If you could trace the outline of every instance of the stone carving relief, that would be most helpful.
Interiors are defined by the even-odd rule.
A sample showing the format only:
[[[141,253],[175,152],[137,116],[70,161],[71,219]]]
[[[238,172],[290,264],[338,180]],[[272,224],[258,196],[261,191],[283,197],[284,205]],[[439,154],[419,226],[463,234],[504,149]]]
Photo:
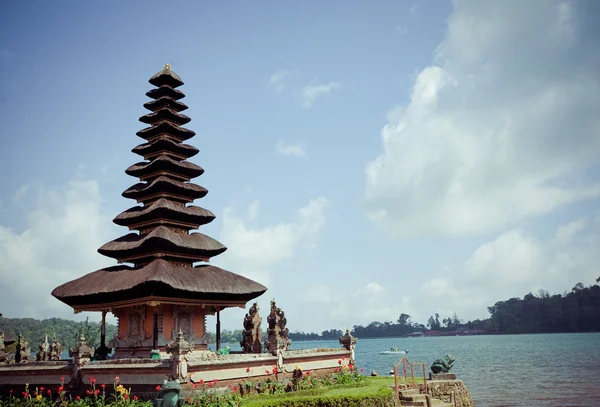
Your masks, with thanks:
[[[269,326],[267,331],[268,337],[265,343],[265,348],[275,356],[278,350],[287,350],[291,342],[288,336],[289,330],[286,326],[287,320],[284,313],[276,304],[274,298],[271,302],[271,309],[267,318],[267,322]]]
[[[259,309],[258,304],[254,303],[245,317],[243,323],[244,329],[242,341],[240,343],[244,353],[261,353],[262,349],[262,332],[261,327],[262,319],[258,313]]]
[[[172,338],[177,338],[180,331],[181,331],[185,340],[193,347],[195,342],[196,336],[193,327],[194,311],[194,307],[177,306],[173,306],[173,317],[175,320],[175,326],[172,332]]]

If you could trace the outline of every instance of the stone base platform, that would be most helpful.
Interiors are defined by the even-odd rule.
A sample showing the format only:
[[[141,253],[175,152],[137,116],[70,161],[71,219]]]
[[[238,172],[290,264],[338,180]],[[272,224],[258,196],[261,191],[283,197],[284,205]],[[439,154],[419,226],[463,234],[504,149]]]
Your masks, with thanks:
[[[429,380],[456,380],[456,374],[452,373],[430,373],[429,376]]]
[[[219,355],[208,351],[188,353],[177,361],[165,354],[161,354],[161,359],[153,360],[149,357],[112,359],[100,361],[82,360],[77,363],[73,360],[65,360],[49,362],[31,362],[0,365],[0,396],[9,394],[10,390],[19,394],[29,384],[30,389],[43,386],[47,389],[56,389],[61,383],[60,377],[64,379],[65,389],[72,393],[89,389],[90,378],[94,378],[99,385],[105,384],[111,389],[116,377],[123,386],[132,390],[132,394],[152,398],[156,393],[156,386],[161,385],[168,377],[177,377],[182,385],[182,390],[193,390],[197,384],[214,382],[212,387],[226,387],[230,384],[235,385],[247,380],[253,381],[280,380],[290,377],[297,365],[305,371],[310,370],[316,374],[329,373],[349,363],[354,353],[344,348],[323,348],[280,351],[276,357],[268,353]]]

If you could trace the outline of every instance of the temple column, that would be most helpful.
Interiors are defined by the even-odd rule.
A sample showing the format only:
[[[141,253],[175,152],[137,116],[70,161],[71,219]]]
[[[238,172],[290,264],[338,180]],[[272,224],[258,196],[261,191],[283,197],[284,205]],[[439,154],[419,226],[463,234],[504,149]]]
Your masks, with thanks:
[[[218,351],[220,348],[220,340],[221,336],[220,331],[220,308],[217,307],[216,318],[217,319],[216,326],[216,350]]]
[[[105,350],[106,346],[106,317],[107,311],[103,309],[102,313],[101,322],[101,329],[100,348]]]
[[[153,349],[158,349],[158,307],[154,307],[153,322]]]

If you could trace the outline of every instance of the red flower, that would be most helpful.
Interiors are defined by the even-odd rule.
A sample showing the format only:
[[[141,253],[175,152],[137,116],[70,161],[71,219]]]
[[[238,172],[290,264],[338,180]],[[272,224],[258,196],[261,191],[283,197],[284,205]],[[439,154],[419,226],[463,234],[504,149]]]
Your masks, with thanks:
[[[349,364],[348,367],[351,371],[353,368],[352,364]]]
[[[62,377],[60,377],[60,381],[63,382],[64,382],[64,378]]]
[[[341,365],[342,364],[342,360],[338,360],[338,364]]]
[[[277,373],[277,369],[275,366],[273,369],[273,374],[276,374]]]
[[[307,370],[306,373],[306,375],[310,375],[311,371],[309,370]]]
[[[24,391],[23,391],[22,394],[26,399],[28,395],[28,393]]]
[[[59,386],[58,389],[58,393],[61,393],[63,390],[63,386]]]
[[[13,393],[13,389],[10,389],[9,393],[12,394]]]
[[[80,400],[81,399],[80,396],[76,396],[76,400]]]
[[[237,386],[234,386],[233,389],[234,392],[237,392],[238,390]]]
[[[195,388],[199,387],[198,386],[198,383],[194,383],[193,386]]]
[[[250,367],[247,367],[246,370],[246,372],[250,372]]]
[[[204,384],[204,380],[202,379],[200,379],[200,384]]]
[[[103,389],[107,386],[105,384],[101,384],[101,388]]]
[[[97,395],[101,392],[99,391],[101,390],[97,389],[95,391],[94,389],[94,394]]]
[[[94,377],[90,377],[89,380],[91,384],[95,384],[97,381]]]
[[[44,387],[40,387],[39,391],[40,389],[40,392],[44,390]]]
[[[138,396],[135,396],[134,394],[133,399],[134,400],[138,400]]]
[[[126,394],[123,396],[124,400],[128,400],[129,399],[129,395],[127,394]]]
[[[215,382],[213,383],[217,383],[218,381],[219,380],[215,378],[213,381]]]
[[[337,368],[336,367],[335,372],[339,372],[339,370],[341,369]]]
[[[160,391],[161,387],[162,386],[158,385],[156,387],[156,391]]]
[[[345,356],[342,356],[341,360],[345,360]]]
[[[90,395],[91,394],[90,390],[86,390],[86,395]]]
[[[270,371],[269,370],[265,370],[266,375],[267,374],[270,374]]]
[[[52,394],[51,390],[49,389],[48,388],[47,393],[50,397]],[[12,390],[11,391],[12,393]]]
[[[115,382],[119,382],[120,380],[119,376],[116,376],[115,378]]]
[[[364,372],[364,368],[361,368],[360,371],[362,374]]]

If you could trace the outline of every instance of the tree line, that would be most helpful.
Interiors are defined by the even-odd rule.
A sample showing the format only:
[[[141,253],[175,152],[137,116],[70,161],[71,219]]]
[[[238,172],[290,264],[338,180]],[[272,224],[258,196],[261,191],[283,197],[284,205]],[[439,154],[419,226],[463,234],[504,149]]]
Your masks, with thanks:
[[[451,316],[442,317],[437,313],[429,317],[426,324],[412,321],[410,314],[402,313],[396,321],[374,321],[366,325],[354,325],[351,331],[352,335],[361,338],[396,337],[429,330],[445,332],[459,330],[481,330],[491,334],[557,333],[590,332],[600,332],[600,276],[594,285],[586,287],[581,283],[576,284],[571,291],[552,295],[542,289],[536,295],[529,293],[522,298],[517,297],[497,302],[488,308],[489,318],[463,322],[455,313]],[[298,332],[290,333],[290,338],[297,340],[311,340],[334,339],[342,335],[342,331],[328,330],[321,334]],[[340,333],[335,338],[333,332]]]
[[[50,342],[55,334],[58,341],[62,346],[64,350],[75,347],[82,335],[86,338],[86,342],[94,347],[99,346],[100,340],[100,326],[99,322],[91,322],[87,319],[80,322],[58,318],[53,318],[41,320],[30,318],[6,318],[2,317],[0,320],[0,332],[4,332],[6,338],[18,339],[19,334],[22,334],[24,338],[29,344],[31,351],[37,351],[39,346],[47,335]],[[108,340],[116,335],[117,329],[115,325],[106,324],[106,336]],[[11,346],[15,347],[16,343]]]
[[[350,333],[359,338],[396,337],[427,330],[445,331],[483,329],[487,333],[500,334],[551,333],[562,333],[600,331],[600,276],[594,284],[587,287],[580,283],[576,284],[571,291],[553,295],[542,289],[536,295],[529,293],[522,298],[517,297],[497,302],[488,308],[491,317],[482,320],[464,321],[455,314],[441,318],[438,313],[430,316],[426,324],[413,322],[409,314],[402,313],[396,321],[374,321],[366,325],[354,325]],[[38,320],[31,318],[0,318],[0,331],[16,340],[20,332],[29,343],[32,350],[36,350],[47,333],[50,341],[55,333],[64,350],[76,346],[80,336],[84,335],[88,343],[95,347],[99,346],[100,336],[100,327],[98,322],[78,322],[57,318]],[[336,340],[345,333],[338,329],[329,329],[320,333],[310,332],[290,332],[289,336],[292,341],[314,340]],[[231,330],[221,330],[221,343],[239,343],[243,335],[243,329]],[[106,336],[108,340],[116,335],[116,325],[106,324]],[[216,336],[214,332],[208,332],[209,343],[214,343]],[[266,339],[267,334],[264,330],[262,337]]]

